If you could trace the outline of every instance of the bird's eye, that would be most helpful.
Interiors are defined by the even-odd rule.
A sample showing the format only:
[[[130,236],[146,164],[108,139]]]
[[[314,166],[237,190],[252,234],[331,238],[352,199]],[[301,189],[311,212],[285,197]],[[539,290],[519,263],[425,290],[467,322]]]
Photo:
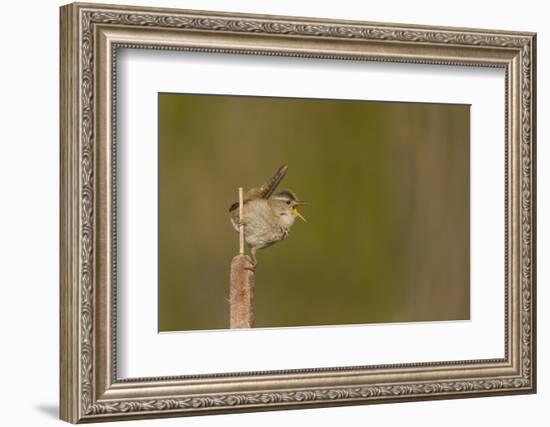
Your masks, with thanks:
[[[289,205],[291,204],[291,201],[287,200],[289,201],[286,201],[286,204]]]

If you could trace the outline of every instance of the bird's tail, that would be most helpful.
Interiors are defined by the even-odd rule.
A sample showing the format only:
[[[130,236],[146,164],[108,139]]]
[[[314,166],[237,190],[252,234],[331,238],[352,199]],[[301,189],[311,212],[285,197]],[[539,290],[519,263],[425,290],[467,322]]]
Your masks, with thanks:
[[[244,195],[244,204],[251,200],[255,200],[261,198],[266,199],[270,197],[274,192],[287,173],[288,167],[287,165],[283,165],[279,167],[269,180],[263,185],[259,188],[253,188],[247,191]],[[238,208],[239,204],[237,201],[230,206],[229,211],[231,212]]]
[[[287,173],[288,167],[287,165],[281,165],[275,172],[271,177],[260,189],[260,194],[262,198],[269,198],[273,193],[276,189]]]

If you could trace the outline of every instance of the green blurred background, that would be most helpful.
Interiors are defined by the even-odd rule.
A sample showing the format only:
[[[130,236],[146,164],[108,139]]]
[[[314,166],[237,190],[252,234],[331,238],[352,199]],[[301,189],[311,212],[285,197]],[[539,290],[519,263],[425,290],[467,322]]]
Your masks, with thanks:
[[[238,253],[238,236],[229,223],[228,206],[237,199],[238,186],[248,188],[261,185],[283,162],[289,165],[289,172],[280,187],[293,189],[300,198],[313,203],[300,209],[309,223],[297,222],[286,240],[259,252],[256,276],[256,327],[271,327],[470,319],[469,267],[469,105],[456,105],[175,94],[161,93],[159,99],[159,331],[170,331],[229,328],[229,268],[232,257]]]

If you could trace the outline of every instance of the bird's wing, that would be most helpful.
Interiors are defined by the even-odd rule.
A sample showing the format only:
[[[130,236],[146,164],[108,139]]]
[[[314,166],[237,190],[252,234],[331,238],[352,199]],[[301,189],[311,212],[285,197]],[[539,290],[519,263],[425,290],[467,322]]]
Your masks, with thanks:
[[[281,165],[275,172],[267,182],[259,188],[253,188],[247,191],[244,195],[243,200],[243,205],[249,201],[261,198],[267,199],[271,196],[285,176],[288,169],[288,165]],[[239,204],[237,201],[230,206],[229,210],[230,212],[238,208]]]

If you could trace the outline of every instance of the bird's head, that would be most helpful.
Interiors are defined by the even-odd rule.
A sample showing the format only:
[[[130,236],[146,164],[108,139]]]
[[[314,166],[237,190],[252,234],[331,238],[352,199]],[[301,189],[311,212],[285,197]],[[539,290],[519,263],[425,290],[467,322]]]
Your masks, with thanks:
[[[271,200],[278,212],[282,216],[288,216],[287,220],[292,224],[297,216],[305,222],[307,222],[306,220],[298,210],[298,206],[303,205],[309,203],[302,201],[300,201],[294,192],[290,190],[284,190],[271,197]]]

